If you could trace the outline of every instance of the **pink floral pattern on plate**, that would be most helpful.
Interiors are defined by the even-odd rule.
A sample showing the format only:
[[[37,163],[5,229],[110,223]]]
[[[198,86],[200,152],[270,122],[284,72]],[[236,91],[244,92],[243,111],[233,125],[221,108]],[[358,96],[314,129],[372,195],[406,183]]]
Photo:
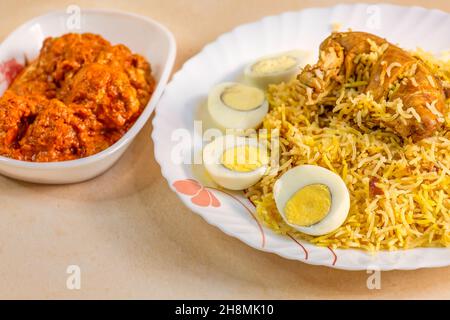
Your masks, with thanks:
[[[184,180],[178,180],[173,183],[174,188],[179,192],[185,195],[191,196],[191,202],[199,206],[204,207],[212,206],[213,207],[220,207],[221,205],[220,201],[218,200],[212,192],[208,190],[195,180],[191,179]]]
[[[224,190],[212,187],[202,186],[198,181],[191,179],[187,179],[183,180],[177,180],[172,184],[176,191],[182,194],[186,195],[191,196],[191,202],[199,206],[204,207],[212,206],[213,207],[220,207],[221,205],[220,201],[217,198],[212,192],[213,191],[219,192],[233,199],[243,206],[256,223],[261,234],[261,247],[264,248],[265,246],[266,239],[263,227],[257,219],[251,209],[246,206],[239,198],[232,194]]]
[[[252,210],[245,205],[241,200],[234,195],[224,190],[212,187],[204,186],[194,179],[187,179],[183,180],[177,180],[172,184],[176,191],[180,193],[191,197],[191,202],[202,207],[207,207],[211,206],[217,208],[221,206],[220,202],[212,192],[212,190],[219,192],[230,197],[235,200],[245,208],[246,210],[255,221],[261,234],[261,247],[264,248],[265,246],[266,239],[263,227],[257,219]],[[308,260],[309,256],[309,252],[295,237],[288,233],[287,236],[299,246],[304,253],[304,260]],[[329,251],[332,253],[333,257],[331,264],[333,266],[337,263],[337,256],[335,252],[332,248],[328,247]]]

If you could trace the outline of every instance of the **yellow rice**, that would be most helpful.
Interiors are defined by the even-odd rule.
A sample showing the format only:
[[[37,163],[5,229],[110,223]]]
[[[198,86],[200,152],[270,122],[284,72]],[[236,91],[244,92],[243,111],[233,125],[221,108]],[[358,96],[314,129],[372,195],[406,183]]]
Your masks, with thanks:
[[[419,247],[450,247],[450,121],[448,114],[444,120],[444,128],[431,137],[415,143],[409,140],[403,140],[387,128],[377,128],[371,119],[391,120],[395,118],[406,119],[413,117],[420,121],[419,115],[412,109],[406,109],[401,100],[377,103],[371,95],[359,92],[357,83],[344,86],[334,97],[334,110],[315,104],[310,92],[306,98],[299,89],[300,84],[296,79],[291,82],[269,87],[268,92],[270,109],[262,128],[279,130],[280,139],[280,165],[275,173],[264,177],[261,181],[247,190],[247,196],[255,203],[259,219],[276,232],[306,239],[315,244],[335,248],[356,248],[370,251],[404,249]],[[327,235],[315,237],[300,233],[285,224],[276,208],[272,192],[273,185],[278,177],[289,169],[302,164],[313,164],[327,168],[340,175],[348,187],[351,198],[351,208],[346,222],[338,229]],[[436,73],[450,75],[450,64],[435,59],[422,52],[417,53]],[[370,192],[370,184],[374,185],[383,193],[377,196]],[[361,69],[361,76],[353,82],[367,80],[366,70]],[[412,71],[408,78],[414,80]]]

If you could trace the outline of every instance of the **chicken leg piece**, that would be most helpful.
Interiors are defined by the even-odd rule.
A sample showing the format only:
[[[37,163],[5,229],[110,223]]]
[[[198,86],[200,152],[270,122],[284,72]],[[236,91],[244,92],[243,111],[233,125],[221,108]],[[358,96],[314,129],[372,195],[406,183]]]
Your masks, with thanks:
[[[415,141],[428,137],[441,127],[444,115],[448,112],[441,80],[432,73],[423,62],[404,50],[372,34],[361,32],[346,32],[342,33],[334,33],[321,44],[318,64],[312,66],[308,66],[296,77],[302,85],[313,94],[313,103],[320,103],[335,90],[350,82],[359,83],[361,92],[370,92],[378,102],[382,100],[391,101],[401,98],[405,111],[412,107],[419,116],[420,120],[413,117],[408,118],[390,117],[391,120],[377,124],[390,128],[400,136],[404,138],[410,137]],[[364,55],[370,58],[361,63],[361,57]]]

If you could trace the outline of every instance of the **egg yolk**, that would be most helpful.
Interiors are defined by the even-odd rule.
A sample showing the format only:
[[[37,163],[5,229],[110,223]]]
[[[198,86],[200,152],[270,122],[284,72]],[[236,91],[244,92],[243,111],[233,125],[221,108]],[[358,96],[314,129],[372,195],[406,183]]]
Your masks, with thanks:
[[[226,150],[222,155],[221,161],[224,166],[230,170],[240,172],[248,172],[256,170],[262,166],[267,163],[267,155],[263,152],[259,148],[246,145],[242,145],[244,146],[240,146]]]
[[[262,75],[281,71],[285,71],[293,67],[297,64],[297,60],[293,57],[284,55],[286,56],[282,56],[271,58],[265,59],[256,63],[252,67],[252,71],[258,75]]]
[[[322,220],[328,215],[331,205],[331,194],[328,187],[322,184],[313,184],[304,187],[296,192],[289,200],[286,204],[284,210],[287,221],[292,224],[300,226],[310,226],[317,223]]]
[[[257,108],[263,104],[265,96],[263,91],[257,88],[249,86],[239,84],[228,87],[224,90],[221,96],[223,103],[229,107],[241,111],[248,111]]]

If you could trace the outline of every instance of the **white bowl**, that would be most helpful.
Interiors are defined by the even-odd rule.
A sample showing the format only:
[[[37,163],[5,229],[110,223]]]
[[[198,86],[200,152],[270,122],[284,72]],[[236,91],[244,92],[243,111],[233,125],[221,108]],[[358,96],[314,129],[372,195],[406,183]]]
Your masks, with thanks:
[[[133,51],[142,55],[151,63],[153,75],[157,82],[157,85],[151,99],[136,122],[124,136],[114,144],[100,153],[87,157],[75,160],[45,163],[29,162],[16,160],[0,156],[0,173],[9,177],[21,180],[38,183],[59,184],[80,182],[94,177],[104,172],[112,166],[121,156],[147,121],[155,107],[162,93],[170,75],[174,63],[176,52],[176,44],[173,36],[167,28],[148,18],[132,14],[105,10],[82,10],[80,14],[81,19],[80,28],[72,29],[68,19],[71,15],[63,11],[52,12],[35,18],[27,22],[18,28],[7,37],[0,46],[0,64],[14,58],[20,64],[25,64],[25,58],[34,59],[38,54],[46,37],[53,36],[59,36],[70,32],[83,33],[88,32],[98,34],[114,44],[122,43]],[[0,95],[4,92],[7,86],[4,81],[0,85]]]

